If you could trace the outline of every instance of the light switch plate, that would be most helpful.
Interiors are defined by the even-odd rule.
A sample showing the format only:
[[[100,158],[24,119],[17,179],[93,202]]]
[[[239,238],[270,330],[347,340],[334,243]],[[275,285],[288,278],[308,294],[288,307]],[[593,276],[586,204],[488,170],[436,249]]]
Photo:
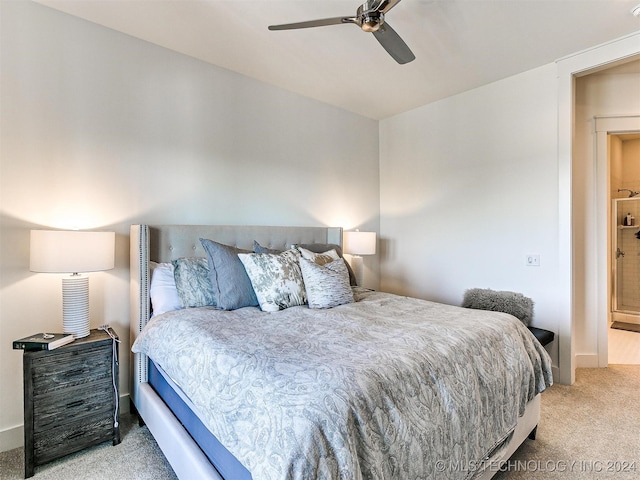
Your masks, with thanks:
[[[525,258],[525,264],[528,266],[540,266],[540,255],[538,254],[527,254]]]

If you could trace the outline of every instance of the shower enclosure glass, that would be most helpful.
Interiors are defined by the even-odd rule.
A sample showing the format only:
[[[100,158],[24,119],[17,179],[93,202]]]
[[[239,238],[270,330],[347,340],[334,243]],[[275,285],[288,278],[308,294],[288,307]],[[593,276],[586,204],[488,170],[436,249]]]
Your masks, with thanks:
[[[640,197],[615,199],[613,207],[613,220],[612,251],[613,279],[612,320],[631,323],[640,323]],[[635,223],[629,226],[625,220],[629,213],[635,218]]]

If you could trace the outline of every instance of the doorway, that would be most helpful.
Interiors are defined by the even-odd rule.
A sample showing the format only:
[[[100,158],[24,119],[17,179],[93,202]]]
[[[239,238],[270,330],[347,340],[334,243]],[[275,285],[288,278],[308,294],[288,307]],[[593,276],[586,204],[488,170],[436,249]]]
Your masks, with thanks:
[[[611,288],[612,296],[611,321],[621,323],[640,324],[640,228],[636,222],[636,219],[640,220],[640,191],[631,191],[632,196],[625,198],[617,198],[613,200],[612,211],[612,257]]]
[[[607,236],[610,229],[606,212],[609,207],[606,137],[608,132],[640,131],[640,119],[631,127],[603,129],[598,126],[598,114],[639,115],[638,102],[630,100],[630,96],[636,100],[638,90],[625,87],[610,89],[611,82],[605,82],[607,95],[603,97],[601,88],[596,88],[593,96],[585,102],[578,101],[577,97],[581,78],[606,69],[640,60],[639,38],[638,33],[562,59],[557,61],[559,85],[558,94],[558,196],[559,244],[558,309],[558,383],[574,384],[576,367],[607,367],[607,345],[608,253]],[[593,169],[593,125],[595,119],[597,163]],[[576,245],[576,238],[586,240],[588,246]],[[604,140],[603,162],[599,161]],[[582,278],[588,278],[590,283],[586,285]],[[589,174],[577,176],[576,172]]]
[[[640,329],[640,225],[640,148],[640,132],[626,132],[617,134],[607,133],[608,194],[609,202],[608,216],[610,228],[608,237],[609,253],[609,272],[607,286],[609,294],[607,313],[607,364],[640,364],[640,331],[633,331]]]
[[[623,147],[640,146],[640,115],[595,117],[596,149],[594,170],[595,176],[595,220],[594,227],[595,241],[594,256],[596,271],[596,298],[594,311],[597,329],[597,364],[592,366],[606,367],[610,363],[621,363],[625,359],[617,358],[617,354],[623,351],[616,341],[621,335],[640,346],[640,333],[611,329],[613,307],[614,303],[613,298],[614,240],[613,216],[614,212],[614,199],[619,198],[628,198],[630,193],[626,190],[618,192],[618,189],[640,190],[640,171],[636,170],[622,169],[623,165],[640,168],[638,156],[640,151],[635,152],[631,161],[623,163]],[[611,348],[611,360],[609,353]]]

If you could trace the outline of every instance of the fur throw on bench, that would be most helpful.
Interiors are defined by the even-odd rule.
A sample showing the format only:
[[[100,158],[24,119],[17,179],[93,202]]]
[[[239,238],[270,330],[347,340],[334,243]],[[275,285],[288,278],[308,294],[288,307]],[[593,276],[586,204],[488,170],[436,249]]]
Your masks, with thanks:
[[[510,314],[521,320],[528,327],[533,317],[533,308],[534,304],[532,300],[520,293],[505,291],[496,291],[489,289],[485,289],[473,288],[466,291],[464,295],[462,307],[476,309],[502,312]]]

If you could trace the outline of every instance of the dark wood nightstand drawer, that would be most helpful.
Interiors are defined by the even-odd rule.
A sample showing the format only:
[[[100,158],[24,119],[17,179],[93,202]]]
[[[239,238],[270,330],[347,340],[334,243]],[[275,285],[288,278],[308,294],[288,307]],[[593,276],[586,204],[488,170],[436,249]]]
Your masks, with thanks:
[[[56,427],[62,423],[88,416],[110,417],[113,413],[113,401],[104,401],[113,397],[113,386],[109,378],[105,381],[95,382],[81,387],[37,397],[34,401],[34,429],[38,431]]]
[[[36,464],[44,463],[64,455],[76,452],[89,446],[98,444],[106,441],[111,440],[113,427],[113,418],[109,416],[100,420],[88,422],[84,420],[80,420],[75,422],[63,425],[59,428],[47,430],[43,432],[36,432],[34,435],[34,454]]]
[[[32,376],[37,379],[34,385],[33,395],[36,397],[98,380],[111,380],[111,345],[106,348],[91,349],[41,357],[34,360],[32,364]]]

